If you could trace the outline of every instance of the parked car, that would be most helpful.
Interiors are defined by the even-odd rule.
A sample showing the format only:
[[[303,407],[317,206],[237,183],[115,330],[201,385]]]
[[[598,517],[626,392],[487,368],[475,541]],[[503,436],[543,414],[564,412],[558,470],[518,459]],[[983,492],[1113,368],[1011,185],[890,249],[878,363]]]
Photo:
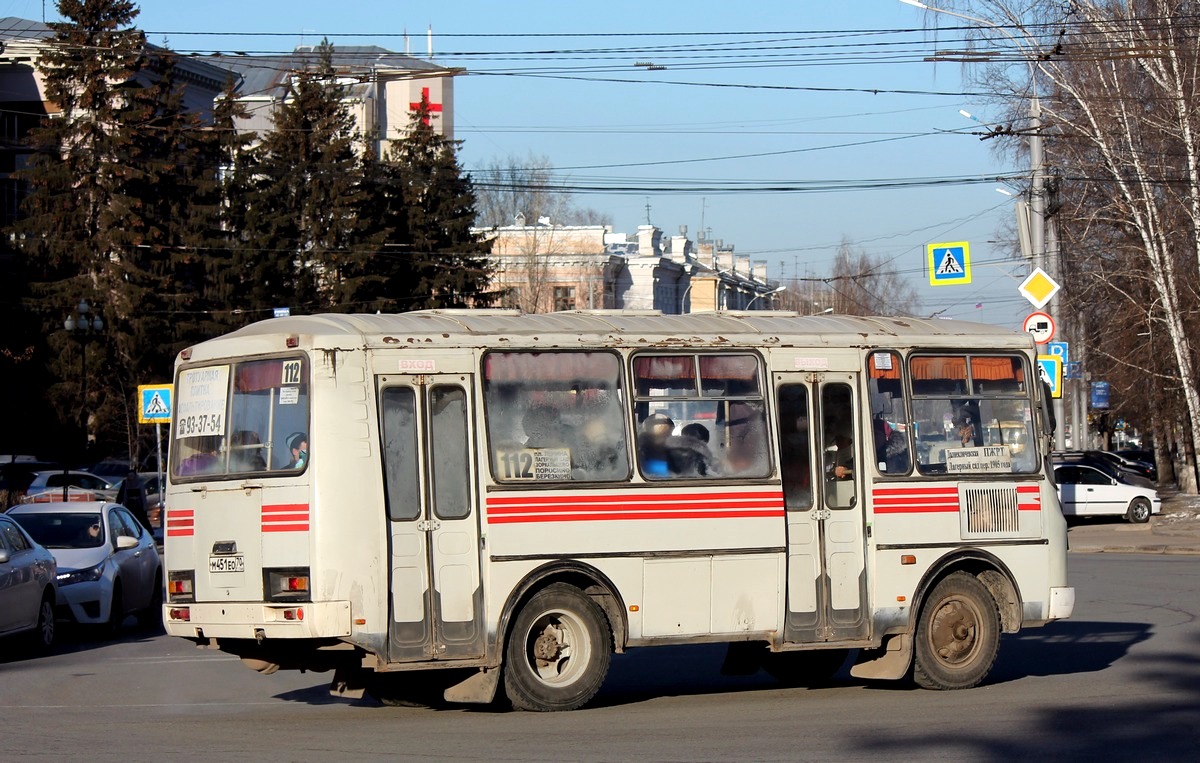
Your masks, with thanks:
[[[1078,463],[1090,465],[1119,480],[1136,486],[1154,489],[1155,483],[1144,470],[1125,465],[1122,461],[1106,451],[1087,450],[1089,451],[1055,451],[1052,455],[1052,463]]]
[[[18,523],[8,516],[0,516],[0,636],[26,634],[31,644],[39,650],[46,650],[53,644],[55,633],[55,610],[57,595],[56,581],[57,565],[53,554],[34,540]]]
[[[1055,464],[1054,475],[1063,512],[1066,517],[1091,516],[1124,516],[1127,521],[1135,523],[1146,523],[1152,515],[1161,513],[1161,500],[1156,490],[1123,482],[1093,465],[1084,463],[1068,462]]]
[[[0,512],[6,511],[9,506],[21,502],[34,478],[39,471],[47,471],[62,467],[52,462],[25,459],[13,461],[0,461]]]
[[[161,562],[152,537],[123,506],[109,502],[59,502],[55,503],[26,503],[13,507],[9,513],[34,539],[51,551],[58,564],[58,606],[60,615],[84,624],[105,624],[115,632],[129,614],[136,614],[143,625],[160,621],[163,590]]]
[[[36,471],[33,479],[26,490],[24,501],[61,501],[63,497],[63,487],[67,486],[67,500],[111,500],[116,497],[118,490],[117,484],[89,472],[77,470],[67,471],[57,470]]]
[[[1156,458],[1153,451],[1135,449],[1131,450],[1123,450],[1113,451],[1114,454],[1128,461],[1136,463],[1146,469],[1151,479],[1157,482],[1158,476]]]

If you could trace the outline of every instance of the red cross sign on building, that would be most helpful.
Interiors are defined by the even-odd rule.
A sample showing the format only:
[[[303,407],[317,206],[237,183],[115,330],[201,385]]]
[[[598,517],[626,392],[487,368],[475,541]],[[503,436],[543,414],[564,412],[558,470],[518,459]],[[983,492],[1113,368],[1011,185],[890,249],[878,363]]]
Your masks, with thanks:
[[[421,102],[410,102],[410,110],[415,111],[419,109],[422,103],[426,103],[427,112],[422,119],[423,124],[427,126],[431,125],[431,117],[435,114],[439,113],[443,111],[443,105],[440,103],[434,103],[430,102],[430,89],[424,86],[421,91]]]

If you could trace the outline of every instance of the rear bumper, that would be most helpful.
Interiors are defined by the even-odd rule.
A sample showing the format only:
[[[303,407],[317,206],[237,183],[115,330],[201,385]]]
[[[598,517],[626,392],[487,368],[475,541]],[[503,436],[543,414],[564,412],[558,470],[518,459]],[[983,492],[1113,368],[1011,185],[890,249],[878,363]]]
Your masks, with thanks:
[[[349,601],[334,602],[266,603],[262,602],[166,604],[163,608],[163,619],[167,634],[188,638],[248,639],[294,639],[335,638],[349,636],[351,631],[351,610]],[[187,610],[188,619],[182,619],[178,614],[173,617],[171,611]],[[292,611],[296,619],[285,619],[285,611]]]

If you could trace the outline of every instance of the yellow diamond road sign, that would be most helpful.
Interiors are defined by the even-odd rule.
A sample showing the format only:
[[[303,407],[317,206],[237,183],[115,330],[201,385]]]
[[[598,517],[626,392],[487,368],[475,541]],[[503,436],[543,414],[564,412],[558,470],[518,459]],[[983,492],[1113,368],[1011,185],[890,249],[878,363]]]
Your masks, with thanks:
[[[1043,308],[1060,289],[1060,285],[1044,271],[1039,267],[1034,269],[1018,288],[1021,294],[1037,309]]]

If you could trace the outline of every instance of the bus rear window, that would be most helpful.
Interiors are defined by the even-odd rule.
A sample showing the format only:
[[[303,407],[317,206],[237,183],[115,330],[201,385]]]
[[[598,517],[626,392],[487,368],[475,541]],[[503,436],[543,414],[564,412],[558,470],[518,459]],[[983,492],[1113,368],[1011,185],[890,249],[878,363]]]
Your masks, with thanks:
[[[184,479],[202,477],[208,479],[280,471],[300,471],[307,465],[309,450],[309,366],[305,357],[299,356],[256,360],[183,369],[179,373],[176,383],[176,406],[171,468],[173,477]]]

